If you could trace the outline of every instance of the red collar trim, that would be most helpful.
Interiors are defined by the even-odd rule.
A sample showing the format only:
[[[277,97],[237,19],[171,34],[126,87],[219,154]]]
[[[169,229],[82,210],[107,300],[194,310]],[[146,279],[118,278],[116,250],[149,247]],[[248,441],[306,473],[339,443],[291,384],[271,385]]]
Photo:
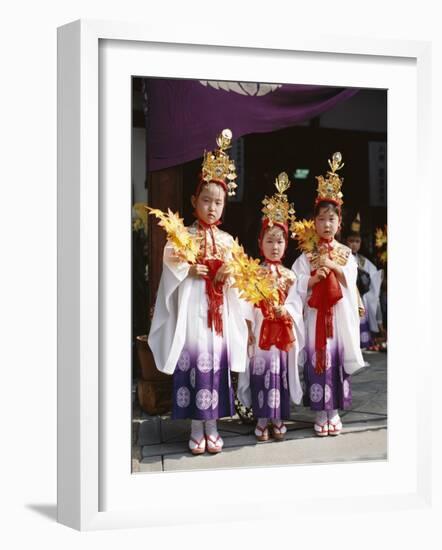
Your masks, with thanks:
[[[212,229],[222,223],[221,220],[218,220],[212,224],[208,224],[202,220],[197,216],[196,212],[193,213],[197,220],[198,224],[204,229]]]
[[[333,243],[334,237],[333,237],[329,239],[321,238],[319,240],[319,244],[325,244],[329,245]]]

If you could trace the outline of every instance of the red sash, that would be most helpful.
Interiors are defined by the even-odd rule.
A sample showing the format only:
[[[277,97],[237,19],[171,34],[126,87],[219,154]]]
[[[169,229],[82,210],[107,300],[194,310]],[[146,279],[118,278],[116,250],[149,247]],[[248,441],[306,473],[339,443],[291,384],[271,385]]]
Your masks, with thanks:
[[[327,277],[323,279],[313,286],[312,293],[308,302],[309,307],[317,309],[316,329],[315,340],[316,360],[315,371],[318,375],[325,371],[326,361],[326,338],[333,338],[333,307],[342,297],[342,290],[334,272],[331,270]],[[315,269],[312,274],[317,273]]]
[[[223,289],[224,281],[220,281],[215,284],[214,279],[219,269],[224,263],[221,259],[211,259],[207,258],[207,233],[210,233],[212,241],[212,251],[214,255],[217,253],[215,238],[212,226],[221,224],[219,220],[213,224],[209,225],[198,218],[198,223],[204,230],[204,243],[203,258],[199,259],[198,263],[207,266],[209,272],[204,276],[206,292],[208,303],[208,327],[215,330],[216,334],[223,336],[223,323],[222,319],[223,307]]]
[[[218,335],[223,336],[223,324],[222,320],[223,306],[223,281],[214,283],[214,279],[217,272],[224,262],[219,259],[202,259],[199,263],[208,266],[208,274],[204,277],[206,285],[206,293],[208,301],[208,327],[213,328]]]
[[[261,326],[259,342],[259,347],[264,350],[269,350],[273,344],[280,350],[288,352],[291,348],[296,339],[294,335],[292,318],[287,314],[280,317],[275,317],[273,310],[273,306],[262,300],[258,307],[260,308],[264,318]],[[278,291],[280,298],[279,302],[284,304],[285,297],[280,289]]]

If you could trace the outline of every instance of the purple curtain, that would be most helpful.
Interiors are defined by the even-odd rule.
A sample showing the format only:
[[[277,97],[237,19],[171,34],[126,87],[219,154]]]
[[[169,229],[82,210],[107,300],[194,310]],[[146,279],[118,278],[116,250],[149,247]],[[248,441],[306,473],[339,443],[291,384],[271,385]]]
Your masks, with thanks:
[[[223,128],[230,128],[233,133],[233,139],[252,133],[268,132],[291,126],[319,115],[356,94],[359,89],[352,89],[323,86],[297,85],[279,85],[250,83],[163,79],[146,79],[145,84],[147,95],[148,166],[150,171],[158,170],[183,163],[202,156],[204,151],[215,148],[215,138]]]

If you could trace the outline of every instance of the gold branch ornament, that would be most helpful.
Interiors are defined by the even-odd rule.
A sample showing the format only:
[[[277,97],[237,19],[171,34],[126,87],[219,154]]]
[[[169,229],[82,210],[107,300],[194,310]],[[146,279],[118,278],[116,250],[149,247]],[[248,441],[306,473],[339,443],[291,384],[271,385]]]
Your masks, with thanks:
[[[380,262],[385,265],[387,262],[387,225],[385,225],[384,228],[376,228],[375,235],[375,247],[378,249],[377,254]]]
[[[262,202],[264,206],[262,210],[264,217],[268,219],[268,226],[271,227],[276,223],[290,226],[290,230],[292,230],[292,226],[296,219],[295,215],[295,211],[293,203],[289,203],[287,196],[285,193],[290,187],[290,182],[286,172],[282,172],[277,177],[274,184],[278,192],[268,199],[267,195]]]
[[[241,298],[255,305],[263,301],[275,306],[279,304],[279,296],[277,283],[272,276],[270,270],[260,265],[260,260],[251,258],[245,253],[243,248],[236,239],[232,248],[232,257],[228,263],[228,270],[234,281],[232,287],[238,289]]]
[[[302,221],[298,221],[293,224],[292,228],[292,238],[296,239],[298,243],[298,249],[306,253],[311,253],[317,248],[319,240],[318,236],[315,229],[315,225],[313,220],[309,220],[303,219]]]
[[[148,206],[145,207],[149,214],[153,215],[160,220],[157,224],[166,231],[168,240],[172,246],[175,253],[180,259],[191,264],[195,262],[196,260],[199,248],[197,244],[188,231],[183,222],[183,218],[179,218],[178,212],[174,213],[169,209],[167,213],[166,213],[159,209],[155,209]]]

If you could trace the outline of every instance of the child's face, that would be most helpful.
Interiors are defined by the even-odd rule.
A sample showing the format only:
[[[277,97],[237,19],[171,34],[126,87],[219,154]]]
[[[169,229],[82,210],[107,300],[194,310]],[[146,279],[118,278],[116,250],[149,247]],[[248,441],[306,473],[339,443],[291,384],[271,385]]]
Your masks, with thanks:
[[[331,208],[325,207],[320,209],[318,214],[315,219],[315,225],[316,231],[319,237],[325,239],[329,240],[333,238],[337,232],[339,227],[340,222],[339,217]]]
[[[192,196],[191,201],[197,215],[200,220],[207,224],[212,224],[217,222],[221,217],[223,211],[225,199],[225,193],[222,187],[215,183],[209,183],[203,187],[198,197]]]
[[[266,230],[263,237],[261,245],[262,251],[266,259],[274,261],[279,261],[283,257],[286,247],[286,243],[282,229],[274,226]]]
[[[350,248],[353,254],[357,254],[359,252],[361,245],[361,238],[356,236],[351,236],[347,238],[347,244]]]

